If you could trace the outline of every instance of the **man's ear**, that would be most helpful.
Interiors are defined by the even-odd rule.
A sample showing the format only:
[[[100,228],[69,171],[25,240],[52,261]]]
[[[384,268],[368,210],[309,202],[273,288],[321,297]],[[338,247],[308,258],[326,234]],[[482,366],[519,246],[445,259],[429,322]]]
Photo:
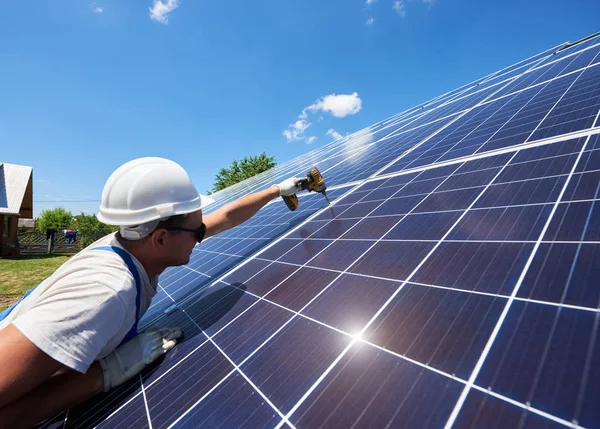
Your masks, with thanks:
[[[168,232],[166,229],[156,229],[150,236],[151,242],[153,247],[158,249],[164,246],[165,246],[167,238]]]

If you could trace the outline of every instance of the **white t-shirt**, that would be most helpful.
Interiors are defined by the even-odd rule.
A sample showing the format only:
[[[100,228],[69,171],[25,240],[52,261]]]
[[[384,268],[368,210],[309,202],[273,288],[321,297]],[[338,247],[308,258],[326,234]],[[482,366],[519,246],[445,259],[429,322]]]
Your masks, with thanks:
[[[0,329],[12,323],[16,328],[39,348],[54,359],[79,372],[85,373],[93,362],[111,353],[122,341],[136,321],[136,300],[137,292],[134,278],[122,258],[116,253],[104,250],[90,250],[99,246],[121,246],[113,233],[97,241],[71,258],[45,280],[0,323]],[[140,279],[140,317],[146,312],[156,291],[159,278],[150,279],[140,262],[130,254],[138,271]]]

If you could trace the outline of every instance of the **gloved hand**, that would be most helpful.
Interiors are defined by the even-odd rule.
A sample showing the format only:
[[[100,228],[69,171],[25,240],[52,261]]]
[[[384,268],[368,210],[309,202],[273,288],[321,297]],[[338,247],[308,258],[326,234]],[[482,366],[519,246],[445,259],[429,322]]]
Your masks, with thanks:
[[[112,353],[99,361],[102,370],[104,382],[104,391],[107,392],[112,388],[121,384],[128,380],[137,374],[147,365],[174,347],[176,343],[176,339],[182,335],[182,331],[178,328],[161,328],[150,330],[142,333],[116,348]]]
[[[303,178],[292,177],[287,179],[284,181],[276,185],[280,190],[280,196],[289,196],[294,194],[302,190],[302,184]]]

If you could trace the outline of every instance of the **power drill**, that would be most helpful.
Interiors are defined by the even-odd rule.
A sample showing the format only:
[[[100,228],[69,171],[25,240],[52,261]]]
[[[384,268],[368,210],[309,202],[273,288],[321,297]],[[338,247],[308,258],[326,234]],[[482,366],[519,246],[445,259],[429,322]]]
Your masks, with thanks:
[[[326,185],[324,180],[319,170],[315,167],[307,173],[306,179],[302,179],[301,184],[302,190],[314,191],[317,192],[322,193],[329,205],[330,201],[326,194]],[[295,211],[299,204],[296,194],[294,194],[290,196],[282,196],[282,198],[290,210]]]

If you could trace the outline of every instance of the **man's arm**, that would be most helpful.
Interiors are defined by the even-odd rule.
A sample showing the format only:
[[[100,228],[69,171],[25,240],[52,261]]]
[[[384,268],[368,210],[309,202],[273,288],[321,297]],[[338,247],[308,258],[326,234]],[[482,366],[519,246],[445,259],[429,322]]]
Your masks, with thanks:
[[[267,189],[247,195],[225,205],[214,212],[205,215],[203,221],[207,228],[206,237],[212,236],[238,225],[249,219],[272,199],[277,198],[280,194],[280,189],[276,184]]]
[[[156,328],[142,333],[115,349],[110,355],[92,364],[84,375],[72,370],[53,359],[38,348],[13,326],[9,326],[0,331],[0,343],[3,347],[0,359],[0,422],[10,428],[30,427],[40,422],[80,403],[100,392],[109,390],[127,381],[136,375],[149,364],[174,347],[182,332],[177,328]]]
[[[246,221],[271,200],[280,196],[290,196],[302,190],[302,184],[303,178],[292,177],[280,183],[272,186],[264,190],[245,196],[225,205],[214,212],[204,215],[204,224],[207,226],[206,237],[215,235],[223,231],[234,227]]]
[[[50,357],[36,346],[12,325],[0,330],[0,343],[3,349],[0,358],[0,422],[7,427],[15,428],[20,427],[30,427],[102,391],[103,379],[99,365],[95,363],[84,375],[68,369],[60,375],[52,376],[60,370],[67,369],[64,365]]]

